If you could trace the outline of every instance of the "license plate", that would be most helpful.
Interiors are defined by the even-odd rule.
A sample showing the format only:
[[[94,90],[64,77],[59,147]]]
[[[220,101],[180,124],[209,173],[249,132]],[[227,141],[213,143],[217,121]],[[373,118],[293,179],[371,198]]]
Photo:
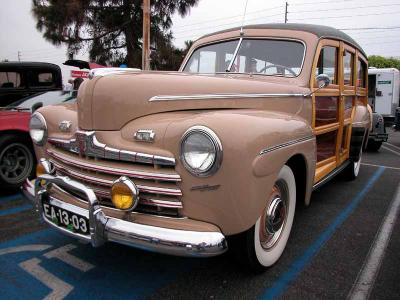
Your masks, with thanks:
[[[45,218],[60,227],[62,227],[74,233],[78,233],[86,235],[90,234],[89,233],[89,222],[87,218],[69,211],[57,206],[53,205],[49,202],[46,201],[42,203],[43,207],[43,211]]]

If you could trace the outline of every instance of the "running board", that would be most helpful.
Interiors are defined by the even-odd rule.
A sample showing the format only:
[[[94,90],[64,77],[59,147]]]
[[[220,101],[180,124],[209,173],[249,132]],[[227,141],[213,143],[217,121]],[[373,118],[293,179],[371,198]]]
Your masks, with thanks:
[[[315,184],[314,183],[313,190],[313,191],[317,190],[319,188],[329,181],[341,172],[349,165],[350,161],[348,159],[347,161],[324,177],[324,178]]]

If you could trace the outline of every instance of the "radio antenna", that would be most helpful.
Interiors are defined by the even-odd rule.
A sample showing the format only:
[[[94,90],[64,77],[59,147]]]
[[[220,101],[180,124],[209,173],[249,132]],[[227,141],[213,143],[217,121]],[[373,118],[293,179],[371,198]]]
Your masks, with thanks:
[[[243,29],[245,21],[245,20],[247,9],[248,1],[250,0],[246,0],[244,12],[242,20],[242,23],[240,31],[240,35],[243,35],[244,34]]]

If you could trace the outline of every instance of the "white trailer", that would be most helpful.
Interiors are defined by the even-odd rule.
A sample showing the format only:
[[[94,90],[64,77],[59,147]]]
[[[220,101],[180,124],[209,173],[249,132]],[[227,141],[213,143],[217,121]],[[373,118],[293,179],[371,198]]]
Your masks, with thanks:
[[[369,91],[368,96],[369,102],[374,112],[381,114],[386,120],[393,121],[395,116],[396,108],[400,106],[399,103],[400,81],[400,73],[398,69],[392,68],[384,68],[380,69],[376,68],[368,68],[368,83]]]

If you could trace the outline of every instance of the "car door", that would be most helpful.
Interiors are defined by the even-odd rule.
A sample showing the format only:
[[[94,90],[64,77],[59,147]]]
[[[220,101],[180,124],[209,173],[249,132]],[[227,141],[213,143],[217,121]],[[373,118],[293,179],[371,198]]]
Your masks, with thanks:
[[[320,74],[326,74],[330,79],[330,85],[313,93],[313,128],[316,136],[317,154],[317,161],[315,177],[315,182],[318,182],[349,158],[349,153],[351,134],[351,129],[355,104],[357,100],[357,84],[358,80],[356,71],[357,65],[357,50],[341,41],[324,39],[319,42],[313,67],[314,71],[310,83],[313,90],[317,90],[316,76]]]

